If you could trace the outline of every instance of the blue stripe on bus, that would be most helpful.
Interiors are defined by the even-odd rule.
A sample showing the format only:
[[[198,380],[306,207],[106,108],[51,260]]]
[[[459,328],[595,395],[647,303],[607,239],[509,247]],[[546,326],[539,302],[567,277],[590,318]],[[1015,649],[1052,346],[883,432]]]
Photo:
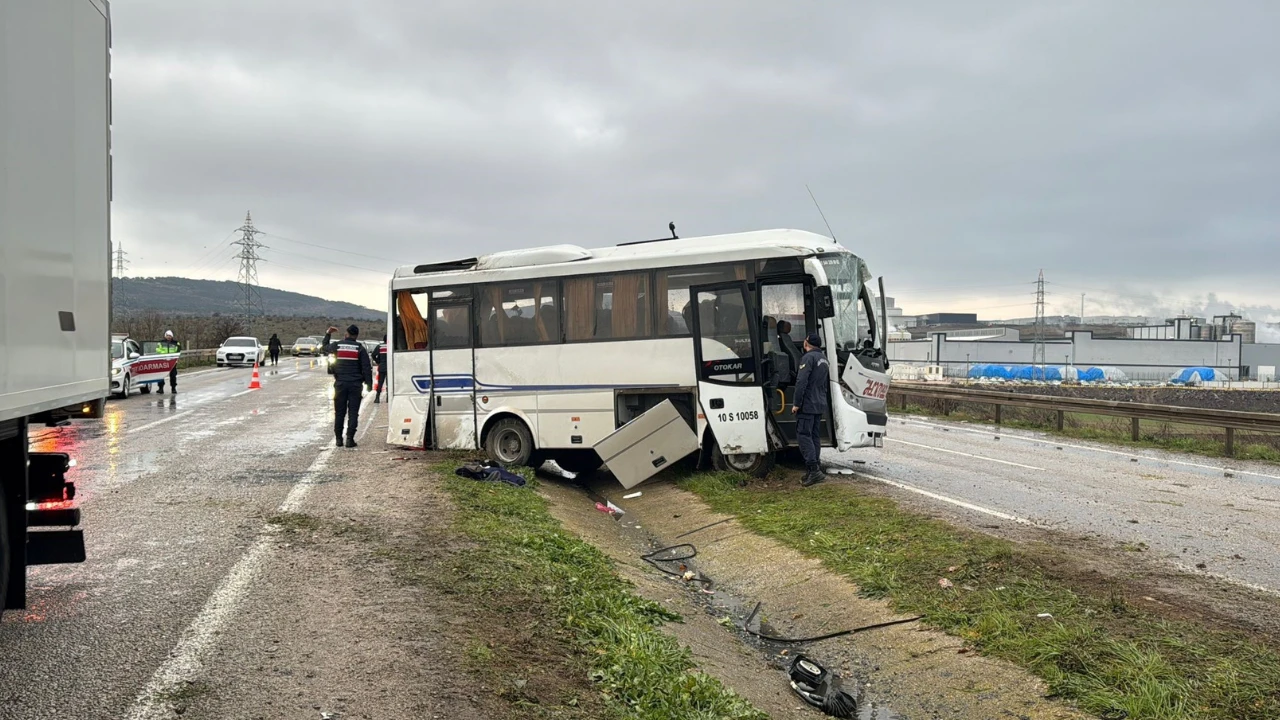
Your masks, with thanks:
[[[440,375],[435,378],[434,387],[442,394],[450,393],[471,392],[473,388],[493,392],[512,391],[537,392],[579,390],[609,390],[621,388],[658,388],[679,387],[673,384],[638,384],[634,383],[620,384],[535,385],[496,385],[478,382],[470,375]],[[432,376],[412,376],[412,381],[416,389],[421,393],[430,393],[433,388]]]

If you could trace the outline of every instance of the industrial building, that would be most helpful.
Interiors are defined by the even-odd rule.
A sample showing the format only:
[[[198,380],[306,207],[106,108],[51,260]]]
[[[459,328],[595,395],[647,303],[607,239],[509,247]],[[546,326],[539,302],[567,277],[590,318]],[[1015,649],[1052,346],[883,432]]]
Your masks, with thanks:
[[[1148,382],[1168,380],[1175,372],[1190,367],[1210,367],[1230,380],[1274,380],[1275,368],[1280,365],[1280,344],[1256,343],[1256,324],[1233,315],[1214,317],[1210,323],[1198,318],[1171,318],[1163,324],[1128,328],[1129,337],[1099,338],[1090,330],[1068,330],[1063,338],[1043,340],[1045,364],[1073,367],[1117,367],[1132,380]],[[925,338],[888,343],[888,355],[891,361],[924,366],[939,366],[947,377],[966,377],[972,366],[982,364],[1024,365],[1033,363],[1036,343],[1029,340],[1031,333],[1011,327],[988,327],[959,330],[930,331]]]

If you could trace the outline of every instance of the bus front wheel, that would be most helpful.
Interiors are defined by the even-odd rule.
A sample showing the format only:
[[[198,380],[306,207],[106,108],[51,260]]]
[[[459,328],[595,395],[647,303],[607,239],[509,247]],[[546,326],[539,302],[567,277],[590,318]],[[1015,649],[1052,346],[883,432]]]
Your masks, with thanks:
[[[566,452],[558,454],[553,457],[557,465],[562,469],[580,476],[587,476],[602,467],[603,463],[598,454],[593,450],[586,451]]]
[[[498,421],[488,434],[485,445],[487,453],[492,460],[504,466],[521,466],[529,464],[534,450],[532,436],[526,425],[519,419],[508,418]]]
[[[724,454],[717,445],[713,444],[712,449],[712,462],[714,469],[722,471],[732,471],[749,477],[764,478],[774,466],[776,459],[776,454],[772,452],[740,454]]]

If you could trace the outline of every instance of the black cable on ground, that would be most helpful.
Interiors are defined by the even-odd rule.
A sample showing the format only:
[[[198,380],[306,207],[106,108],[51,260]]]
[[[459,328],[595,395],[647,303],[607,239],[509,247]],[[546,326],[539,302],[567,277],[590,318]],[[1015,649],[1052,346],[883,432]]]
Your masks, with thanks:
[[[752,621],[758,614],[762,607],[763,602],[758,602],[745,621],[742,629],[755,636],[768,641],[782,643],[806,643],[819,641],[897,625],[920,621],[924,616],[918,616],[910,618],[889,621],[838,631],[817,636],[801,638],[786,638],[768,635],[751,629],[750,626]]]
[[[735,518],[730,517],[699,527],[676,536],[677,539],[681,538],[712,527],[729,522]]]
[[[686,543],[661,548],[640,558],[668,576],[682,580],[686,580],[685,574],[688,570],[687,566],[683,565],[683,561],[690,560],[698,555],[695,545]],[[705,592],[711,592],[713,588],[713,581],[697,573],[686,581],[700,582]],[[669,562],[681,563],[682,570],[678,572],[668,569],[658,563]],[[682,554],[666,555],[672,551],[686,549]]]

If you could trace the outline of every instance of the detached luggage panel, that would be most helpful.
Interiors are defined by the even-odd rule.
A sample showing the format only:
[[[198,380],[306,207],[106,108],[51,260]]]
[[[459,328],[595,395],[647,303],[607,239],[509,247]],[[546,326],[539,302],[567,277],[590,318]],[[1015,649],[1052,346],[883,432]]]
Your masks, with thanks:
[[[697,436],[670,400],[665,401],[632,420],[596,444],[594,448],[606,466],[626,489],[630,489],[699,449]]]

